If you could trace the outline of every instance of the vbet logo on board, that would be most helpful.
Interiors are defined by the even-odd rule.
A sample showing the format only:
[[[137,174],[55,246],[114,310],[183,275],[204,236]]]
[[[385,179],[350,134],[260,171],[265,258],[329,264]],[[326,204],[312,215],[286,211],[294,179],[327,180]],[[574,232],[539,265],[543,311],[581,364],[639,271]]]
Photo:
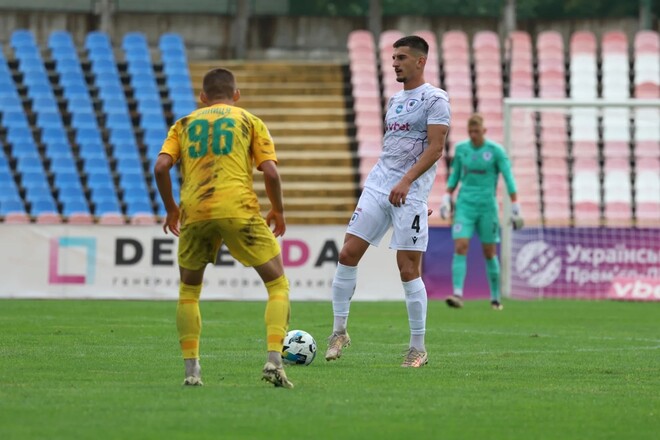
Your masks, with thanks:
[[[93,284],[95,279],[96,263],[96,239],[91,237],[70,237],[55,237],[50,239],[49,266],[49,284]],[[76,248],[85,252],[85,262],[80,268],[84,266],[84,270],[74,270],[62,268],[62,260],[61,249],[71,249],[72,252]]]
[[[529,286],[537,288],[542,288],[551,285],[560,275],[562,268],[562,261],[561,256],[557,255],[556,249],[542,240],[538,240],[527,243],[521,248],[516,257],[515,268],[518,275],[522,280],[526,281]]]

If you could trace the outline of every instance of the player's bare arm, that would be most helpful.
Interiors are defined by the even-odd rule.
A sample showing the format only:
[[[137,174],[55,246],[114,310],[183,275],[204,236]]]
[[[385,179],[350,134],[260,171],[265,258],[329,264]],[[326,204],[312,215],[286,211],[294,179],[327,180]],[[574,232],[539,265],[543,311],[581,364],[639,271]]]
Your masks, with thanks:
[[[448,127],[445,125],[434,124],[428,126],[427,130],[428,138],[428,146],[415,165],[413,165],[399,182],[392,189],[389,196],[389,202],[393,205],[399,207],[404,204],[411,185],[418,178],[423,174],[441,158],[443,154]]]
[[[259,169],[264,173],[264,182],[267,195],[271,204],[271,208],[266,218],[266,222],[270,225],[274,223],[273,232],[276,237],[284,235],[286,228],[284,213],[281,179],[278,172],[276,162],[269,160],[261,163]]]
[[[173,158],[168,154],[159,154],[154,169],[154,173],[158,189],[166,210],[167,215],[163,225],[163,229],[166,234],[170,230],[175,236],[179,236],[179,216],[180,218],[179,208],[176,203],[173,196],[171,179],[170,174],[170,170],[173,165]]]

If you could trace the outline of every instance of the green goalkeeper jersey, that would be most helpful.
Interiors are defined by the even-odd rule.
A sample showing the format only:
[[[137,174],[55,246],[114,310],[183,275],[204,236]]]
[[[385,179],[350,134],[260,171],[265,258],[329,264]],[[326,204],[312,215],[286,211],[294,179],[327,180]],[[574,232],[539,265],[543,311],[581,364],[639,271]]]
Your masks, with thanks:
[[[484,144],[477,148],[469,139],[456,145],[450,175],[447,186],[449,190],[453,190],[460,181],[461,185],[456,203],[474,204],[482,206],[489,203],[497,207],[496,194],[499,172],[503,175],[509,195],[516,192],[516,185],[512,172],[510,162],[503,147],[485,138]]]

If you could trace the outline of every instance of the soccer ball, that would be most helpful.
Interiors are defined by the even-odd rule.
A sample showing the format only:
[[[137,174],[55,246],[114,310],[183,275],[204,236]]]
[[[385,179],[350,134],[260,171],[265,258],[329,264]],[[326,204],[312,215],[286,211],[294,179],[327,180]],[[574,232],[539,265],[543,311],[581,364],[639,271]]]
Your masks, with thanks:
[[[307,365],[311,364],[315,357],[317,348],[314,338],[307,332],[300,330],[290,330],[287,334],[284,340],[282,355],[283,363],[290,365]]]

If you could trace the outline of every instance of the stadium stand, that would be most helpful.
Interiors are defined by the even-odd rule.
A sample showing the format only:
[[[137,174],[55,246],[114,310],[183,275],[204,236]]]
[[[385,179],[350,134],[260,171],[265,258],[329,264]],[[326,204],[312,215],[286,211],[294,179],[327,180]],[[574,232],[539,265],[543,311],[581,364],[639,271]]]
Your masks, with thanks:
[[[104,32],[88,32],[80,49],[68,31],[51,32],[41,47],[31,32],[19,29],[11,34],[6,50],[0,51],[0,172],[0,215],[8,222],[24,222],[121,223],[150,224],[164,214],[151,171],[169,124],[196,108],[199,82],[209,63],[189,64],[183,39],[174,33],[162,34],[152,48],[142,32],[127,32],[116,49]],[[389,97],[401,89],[391,69],[392,43],[404,34],[392,29],[375,37],[367,31],[352,31],[347,42],[348,65],[316,63],[270,63],[262,70],[259,63],[223,63],[235,71],[244,94],[240,103],[265,120],[274,135],[282,163],[288,212],[295,222],[343,221],[353,208],[360,185],[381,151],[383,130],[383,109]],[[543,31],[534,39],[526,32],[514,32],[502,43],[497,34],[487,31],[475,32],[471,44],[465,31],[418,31],[431,44],[426,79],[445,88],[450,94],[453,115],[448,147],[465,138],[467,119],[475,109],[484,115],[491,139],[503,141],[502,100],[503,96],[617,100],[631,97],[657,99],[660,95],[659,33],[643,30],[630,37],[619,31],[604,32],[599,42],[591,32],[579,31],[569,36],[567,52],[563,37],[555,31]],[[660,134],[657,109],[607,108],[601,112],[591,109],[534,112],[522,110],[513,116],[511,154],[526,215],[533,223],[595,225],[637,225],[657,222],[660,205]],[[448,171],[443,161],[429,205],[437,205]],[[261,200],[266,203],[257,172],[255,179]],[[179,173],[172,171],[176,193],[179,188]]]

